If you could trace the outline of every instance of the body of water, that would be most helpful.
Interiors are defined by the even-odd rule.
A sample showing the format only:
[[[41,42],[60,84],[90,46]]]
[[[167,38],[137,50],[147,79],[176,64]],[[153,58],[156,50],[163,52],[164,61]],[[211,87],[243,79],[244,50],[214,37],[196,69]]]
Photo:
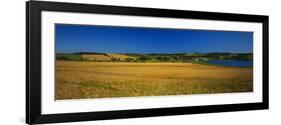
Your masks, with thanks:
[[[210,60],[206,62],[209,64],[224,66],[229,66],[244,67],[253,67],[253,61],[245,61],[231,60]]]

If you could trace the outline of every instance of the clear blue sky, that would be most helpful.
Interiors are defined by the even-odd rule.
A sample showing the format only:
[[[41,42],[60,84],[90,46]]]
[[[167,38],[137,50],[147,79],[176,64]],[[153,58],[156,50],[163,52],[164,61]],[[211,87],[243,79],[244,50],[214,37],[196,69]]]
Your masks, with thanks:
[[[153,28],[128,27],[106,26],[84,25],[79,25],[55,24],[56,30],[56,49],[57,53],[89,52],[114,53],[138,53],[142,54],[149,53],[193,53],[197,52],[201,53],[216,52],[247,53],[252,53],[253,49],[253,32],[242,32],[220,31],[196,30],[183,30],[175,29]]]

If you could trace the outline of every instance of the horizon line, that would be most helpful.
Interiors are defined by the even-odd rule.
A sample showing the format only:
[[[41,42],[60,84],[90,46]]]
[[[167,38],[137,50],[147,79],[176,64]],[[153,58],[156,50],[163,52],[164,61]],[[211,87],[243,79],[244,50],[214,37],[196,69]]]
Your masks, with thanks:
[[[106,52],[102,52],[86,51],[82,51],[80,52],[56,52],[56,54],[77,54],[81,53],[84,54],[82,53],[97,54],[110,54],[108,53],[115,54],[202,54],[217,53],[223,53],[238,54],[253,54],[253,52],[214,52],[216,51],[212,52],[189,52],[173,53],[133,53],[127,52],[129,53],[116,52],[118,53],[114,52],[108,52],[110,53]]]

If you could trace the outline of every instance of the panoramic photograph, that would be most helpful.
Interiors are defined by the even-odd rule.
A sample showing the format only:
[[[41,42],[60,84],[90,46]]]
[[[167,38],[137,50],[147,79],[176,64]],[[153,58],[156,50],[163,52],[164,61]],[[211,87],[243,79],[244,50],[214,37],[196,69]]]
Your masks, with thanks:
[[[139,27],[113,26],[93,25],[55,24],[55,47],[56,51],[55,72],[55,100],[79,99],[100,98],[110,98],[152,96],[189,95],[196,94],[221,94],[247,92],[253,92],[253,32],[185,29],[165,28]]]

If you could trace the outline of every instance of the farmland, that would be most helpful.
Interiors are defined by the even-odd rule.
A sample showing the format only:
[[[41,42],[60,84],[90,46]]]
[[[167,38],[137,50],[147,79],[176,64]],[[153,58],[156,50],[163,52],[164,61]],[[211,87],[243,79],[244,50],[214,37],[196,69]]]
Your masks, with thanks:
[[[122,59],[134,57],[134,58],[138,58],[137,56],[125,55],[123,57],[119,55],[106,55],[111,57],[111,61],[81,61],[81,58],[94,58],[92,57],[83,57],[83,53],[79,55],[68,55],[66,59],[62,56],[58,57],[63,59],[56,60],[56,99],[75,99],[98,98],[125,97],[142,96],[182,95],[191,94],[223,93],[244,92],[249,92],[253,91],[253,68],[251,67],[244,68],[238,67],[230,67],[216,66],[205,64],[201,64],[189,62],[135,62],[123,62]],[[112,57],[119,56],[121,62],[113,62]],[[72,58],[70,61],[68,58]]]
[[[119,61],[124,61],[129,58],[133,58],[132,59],[134,58],[126,55],[118,54],[81,54],[81,59],[85,61],[101,61],[99,62],[112,61],[114,60]]]
[[[144,54],[128,53],[121,54],[119,53],[105,53],[85,52],[80,52],[76,53],[71,53],[63,54],[59,53],[55,55],[57,60],[72,61],[82,61],[103,62],[204,62],[210,60],[233,60],[248,61],[252,61],[253,59],[253,54],[251,53],[177,53],[173,54],[155,53]]]

